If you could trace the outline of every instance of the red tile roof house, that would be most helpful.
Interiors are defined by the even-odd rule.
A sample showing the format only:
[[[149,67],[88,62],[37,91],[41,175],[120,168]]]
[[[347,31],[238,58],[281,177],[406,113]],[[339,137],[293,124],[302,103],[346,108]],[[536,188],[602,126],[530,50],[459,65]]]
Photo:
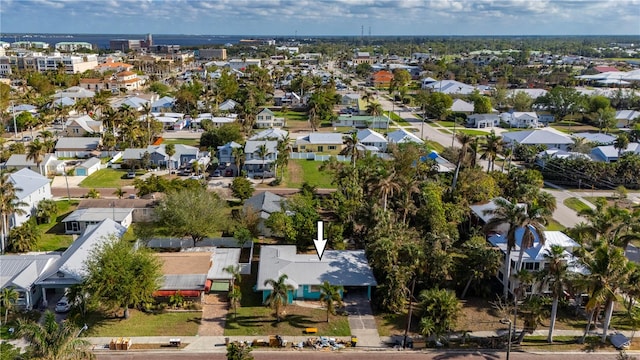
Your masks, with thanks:
[[[376,72],[371,76],[370,80],[370,84],[375,87],[389,87],[394,76],[392,75],[394,74],[389,71],[385,70],[381,70]]]

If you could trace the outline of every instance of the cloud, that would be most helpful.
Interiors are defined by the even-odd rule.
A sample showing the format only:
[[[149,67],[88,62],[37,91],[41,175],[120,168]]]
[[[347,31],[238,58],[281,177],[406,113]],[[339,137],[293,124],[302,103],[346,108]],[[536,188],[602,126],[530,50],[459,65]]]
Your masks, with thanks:
[[[372,27],[374,34],[389,35],[470,34],[482,29],[489,29],[491,34],[610,34],[621,33],[640,34],[640,0],[368,0],[131,0],[4,0],[0,12],[4,32],[86,32],[141,33],[151,31],[164,33],[261,34],[290,34],[297,30],[301,33],[316,35],[352,35],[359,32],[360,26]]]

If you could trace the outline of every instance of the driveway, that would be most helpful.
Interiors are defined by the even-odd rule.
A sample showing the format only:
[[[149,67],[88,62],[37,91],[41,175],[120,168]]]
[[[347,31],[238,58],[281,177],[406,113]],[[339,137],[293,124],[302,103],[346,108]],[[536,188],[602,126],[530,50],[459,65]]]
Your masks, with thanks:
[[[344,302],[346,311],[348,312],[348,320],[352,336],[356,336],[358,338],[357,347],[384,347],[378,333],[375,319],[373,315],[369,301],[364,293],[350,293]]]

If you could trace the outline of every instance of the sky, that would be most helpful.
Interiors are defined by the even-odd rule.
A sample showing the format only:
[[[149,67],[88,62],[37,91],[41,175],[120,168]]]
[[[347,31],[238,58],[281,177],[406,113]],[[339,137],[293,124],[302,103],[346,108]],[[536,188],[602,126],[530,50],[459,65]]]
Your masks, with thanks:
[[[373,0],[100,0],[0,0],[0,33],[46,33],[169,34],[311,36],[330,35],[338,36],[381,35],[578,35],[640,35],[640,0]]]

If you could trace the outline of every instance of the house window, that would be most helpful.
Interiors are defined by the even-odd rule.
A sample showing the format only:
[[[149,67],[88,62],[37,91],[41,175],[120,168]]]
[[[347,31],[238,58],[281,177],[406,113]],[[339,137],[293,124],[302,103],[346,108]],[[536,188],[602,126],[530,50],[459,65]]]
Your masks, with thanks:
[[[73,131],[72,132],[75,134],[79,134],[79,129],[75,128],[71,130]]]
[[[305,150],[306,146],[302,145],[298,147],[302,150]]]
[[[336,150],[337,147],[335,146],[328,146],[328,150]]]
[[[314,285],[310,285],[309,288],[309,292],[320,292],[320,286]]]
[[[533,271],[531,270],[535,271],[539,270],[540,266],[540,263],[536,262],[527,262],[525,264],[524,262],[524,267],[526,270]]]
[[[318,146],[317,149],[318,152],[322,152],[324,151],[324,147],[322,146]]]

